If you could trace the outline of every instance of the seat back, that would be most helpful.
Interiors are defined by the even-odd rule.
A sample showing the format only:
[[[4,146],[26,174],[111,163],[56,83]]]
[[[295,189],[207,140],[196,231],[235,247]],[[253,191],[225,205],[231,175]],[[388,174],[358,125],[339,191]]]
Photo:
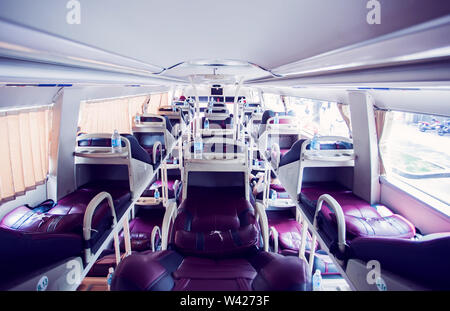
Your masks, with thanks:
[[[231,126],[231,117],[228,117],[224,119],[212,119],[208,118],[209,124],[209,128],[212,129],[223,129],[230,128]],[[204,127],[205,119],[208,117],[202,117],[201,125],[203,129]]]
[[[302,145],[307,139],[300,139],[295,142],[290,148],[290,150],[286,152],[282,158],[281,158],[279,166],[281,166],[300,160],[300,157]],[[338,141],[334,143],[321,143],[320,148],[322,150],[330,150],[349,149],[353,149],[353,144],[348,142],[342,141]],[[306,150],[310,150],[310,144],[306,145]]]
[[[213,258],[227,258],[245,255],[258,249],[260,242],[260,234],[253,207],[246,199],[241,187],[215,187],[189,186],[187,198],[183,201],[178,210],[178,214],[175,220],[172,243],[181,254]]]
[[[135,159],[146,163],[151,164],[151,160],[134,136],[130,134],[120,134],[120,136],[125,137],[130,143],[131,157]],[[80,147],[111,147],[111,138],[87,138],[78,140],[77,145]],[[122,140],[121,144],[123,148],[126,146],[124,141]]]
[[[135,132],[134,135],[139,143],[140,146],[146,150],[149,155],[152,155],[153,149],[153,147],[156,142],[160,142],[164,150],[165,146],[164,133],[160,132],[151,132],[147,133],[141,132]]]
[[[270,120],[270,119],[276,116],[276,112],[272,110],[267,110],[262,114],[260,126],[259,124],[258,137],[259,137],[265,132],[267,125],[274,122]],[[293,111],[288,111],[287,113],[283,112],[278,112],[279,118],[284,116],[288,117],[292,117],[295,115]],[[280,124],[289,124],[292,120],[288,118],[285,120],[282,118],[279,120]]]

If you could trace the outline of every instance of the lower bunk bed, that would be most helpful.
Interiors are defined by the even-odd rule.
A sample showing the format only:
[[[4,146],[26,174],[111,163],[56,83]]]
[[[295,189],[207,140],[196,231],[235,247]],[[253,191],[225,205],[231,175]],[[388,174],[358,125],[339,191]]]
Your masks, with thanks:
[[[307,216],[316,228],[334,256],[341,261],[347,275],[359,290],[450,290],[447,280],[450,275],[450,263],[445,259],[450,249],[450,232],[422,235],[410,221],[381,204],[370,204],[357,196],[350,190],[337,183],[323,182],[304,184],[299,195],[299,202]],[[367,276],[370,269],[379,269],[378,277],[370,282],[364,281],[362,276]],[[431,269],[424,269],[424,267],[434,267]]]
[[[16,208],[3,217],[0,223],[0,237],[2,244],[0,251],[0,266],[2,277],[1,288],[5,290],[15,288],[34,275],[39,275],[41,270],[45,270],[60,262],[64,262],[71,258],[82,257],[82,268],[86,266],[110,236],[114,227],[123,216],[132,203],[128,182],[114,181],[90,183],[80,187],[57,202],[47,201],[33,208],[27,205]]]

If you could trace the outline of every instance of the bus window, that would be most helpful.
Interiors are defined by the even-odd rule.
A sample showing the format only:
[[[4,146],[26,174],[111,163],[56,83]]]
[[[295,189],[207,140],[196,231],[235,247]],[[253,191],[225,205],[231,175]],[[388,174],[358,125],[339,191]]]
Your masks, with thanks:
[[[385,112],[384,124],[379,145],[385,177],[395,178],[432,197],[444,203],[447,207],[444,212],[450,216],[450,122],[450,118],[428,115],[395,111]]]
[[[276,112],[280,112],[284,111],[284,108],[281,101],[280,96],[281,95],[276,94],[264,93],[263,96],[265,108],[267,110],[272,110]]]
[[[293,110],[297,117],[302,133],[311,136],[316,132],[321,136],[339,136],[351,138],[351,134],[350,111],[348,105],[344,105],[333,102],[319,101],[293,97],[287,97],[285,100],[287,110]]]
[[[6,201],[15,199],[18,195],[22,195],[29,190],[35,189],[37,185],[44,184],[47,178],[49,166],[49,152],[52,106],[46,106],[37,108],[25,108],[14,110],[0,111],[0,139],[2,142],[2,151],[0,154],[0,204]]]
[[[103,101],[82,102],[80,106],[79,120],[78,124],[80,133],[112,133],[116,128],[121,133],[131,133],[132,121],[133,117],[137,114],[142,114],[145,109],[149,113],[156,113],[159,107],[167,104],[167,93],[153,94],[147,96],[140,96],[102,100]]]

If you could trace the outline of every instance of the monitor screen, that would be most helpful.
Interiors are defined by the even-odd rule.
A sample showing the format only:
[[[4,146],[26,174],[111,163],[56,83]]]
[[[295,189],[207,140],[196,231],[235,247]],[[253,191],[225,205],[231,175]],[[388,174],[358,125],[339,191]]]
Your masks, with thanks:
[[[211,95],[218,95],[222,96],[223,94],[223,88],[213,88],[215,87],[211,88]]]

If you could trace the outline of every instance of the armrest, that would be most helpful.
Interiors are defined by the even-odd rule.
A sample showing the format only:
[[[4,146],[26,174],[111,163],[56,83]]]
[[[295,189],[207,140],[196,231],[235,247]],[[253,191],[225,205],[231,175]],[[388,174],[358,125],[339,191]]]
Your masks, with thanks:
[[[273,236],[274,242],[274,252],[277,253],[278,253],[279,249],[279,240],[278,242],[279,236],[278,231],[274,228],[276,227],[271,226],[270,229],[270,234],[274,235]]]
[[[269,246],[269,232],[267,215],[265,211],[265,208],[261,203],[257,202],[256,205],[256,212],[259,219],[259,221],[261,229],[261,233],[263,238],[264,246],[264,250],[268,252]]]
[[[94,213],[97,207],[100,206],[101,202],[106,199],[111,210],[112,215],[113,219],[113,223],[112,228],[114,228],[117,224],[117,219],[114,207],[113,199],[109,193],[103,191],[96,195],[89,203],[87,207],[84,215],[83,224],[83,236],[86,242],[87,241],[91,240],[92,222]],[[85,248],[85,259],[88,264],[91,258],[91,252],[90,248]]]
[[[166,211],[164,215],[162,226],[161,239],[161,249],[163,250],[167,250],[169,239],[169,231],[172,221],[173,218],[177,209],[176,203],[174,202],[173,202],[167,206]]]
[[[151,243],[152,251],[155,252],[156,250],[156,236],[158,233],[161,238],[161,231],[159,226],[154,226],[152,231],[151,234]]]
[[[327,194],[324,194],[319,197],[314,218],[313,226],[318,230],[317,222],[317,218],[320,211],[324,202],[326,202],[329,208],[333,210],[336,216],[336,220],[338,229],[338,244],[339,250],[343,253],[345,252],[346,242],[346,228],[345,217],[342,208],[338,202],[331,196]]]
[[[178,137],[180,132],[180,123],[179,125],[178,123],[174,125],[172,129],[172,134],[174,137]]]
[[[278,144],[277,143],[273,143],[271,150],[270,158],[272,166],[276,169],[278,169],[281,157],[280,148]]]
[[[160,141],[157,141],[153,146],[153,150],[152,154],[153,158],[153,164],[155,165],[157,162],[157,151],[159,147],[161,155],[161,159],[163,158],[162,151],[162,145]]]

